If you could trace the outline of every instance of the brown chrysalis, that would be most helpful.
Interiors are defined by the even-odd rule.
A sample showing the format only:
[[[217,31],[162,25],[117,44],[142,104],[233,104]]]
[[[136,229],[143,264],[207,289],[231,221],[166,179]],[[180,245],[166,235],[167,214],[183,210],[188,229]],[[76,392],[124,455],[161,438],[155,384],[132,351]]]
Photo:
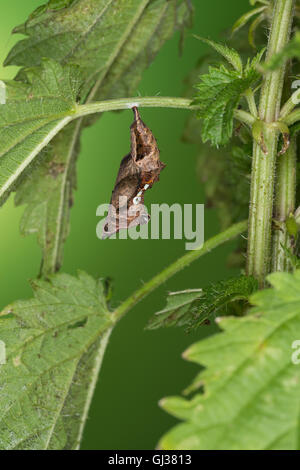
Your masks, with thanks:
[[[134,117],[134,121],[130,128],[131,134],[131,152],[122,159],[113,191],[107,216],[105,220],[102,236],[103,239],[109,237],[121,229],[128,228],[148,223],[150,218],[144,205],[144,194],[146,190],[152,187],[155,182],[159,180],[160,173],[165,166],[160,160],[160,154],[156,140],[151,131],[144,123],[141,119],[137,107],[133,107]]]

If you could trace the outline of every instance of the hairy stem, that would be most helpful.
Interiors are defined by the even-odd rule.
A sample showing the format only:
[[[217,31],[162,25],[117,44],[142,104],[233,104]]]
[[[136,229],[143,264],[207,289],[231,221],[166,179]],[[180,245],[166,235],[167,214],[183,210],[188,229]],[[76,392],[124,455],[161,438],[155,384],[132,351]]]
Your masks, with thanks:
[[[292,250],[293,246],[292,240],[289,235],[285,223],[291,212],[294,213],[295,207],[296,181],[296,139],[293,138],[288,149],[284,155],[280,156],[278,164],[277,174],[276,193],[274,208],[274,217],[276,222],[273,241],[272,271],[287,271],[291,268],[290,263],[286,255],[286,248]]]
[[[249,217],[248,242],[247,273],[256,277],[263,288],[265,281],[265,277],[269,271],[270,267],[271,243],[271,233],[274,187],[274,176],[277,153],[277,144],[278,134],[276,129],[265,127],[264,138],[267,155],[256,141],[253,145],[253,157],[251,181],[250,210]],[[285,70],[286,67],[284,63],[280,68],[266,73],[263,79],[259,108],[259,118],[267,124],[277,121],[279,117]],[[289,41],[293,14],[294,0],[275,0],[272,22],[266,58],[267,63],[273,55],[281,51]]]
[[[191,99],[175,97],[161,97],[157,96],[151,97],[138,97],[115,99],[98,102],[82,105],[77,105],[73,116],[73,120],[79,117],[102,112],[130,109],[134,106],[141,107],[151,107],[172,108],[181,109],[198,110],[198,105],[192,105],[193,100]],[[235,110],[234,116],[237,120],[250,126],[254,123],[255,119],[250,113],[242,110]]]
[[[185,109],[197,109],[197,106],[192,106],[192,100],[190,99],[174,97],[169,97],[152,96],[148,97],[137,97],[114,99],[97,102],[81,105],[77,105],[76,113],[76,117],[83,116],[106,111],[112,111],[117,110],[130,109],[134,106],[141,107],[161,107]]]
[[[226,230],[211,238],[207,241],[198,249],[190,251],[177,260],[162,271],[145,284],[122,303],[118,309],[116,309],[113,315],[116,320],[120,319],[124,315],[140,301],[167,280],[199,258],[225,242],[230,240],[247,230],[247,221],[242,221],[232,226]]]

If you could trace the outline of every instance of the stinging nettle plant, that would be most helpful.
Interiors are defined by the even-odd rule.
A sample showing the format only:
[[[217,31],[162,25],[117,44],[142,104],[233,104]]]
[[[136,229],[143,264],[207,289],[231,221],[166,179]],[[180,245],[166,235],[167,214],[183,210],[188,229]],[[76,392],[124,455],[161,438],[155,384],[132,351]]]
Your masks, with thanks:
[[[169,293],[165,309],[154,315],[147,327],[153,329],[163,326],[182,326],[189,331],[215,318],[222,331],[193,345],[184,353],[184,357],[205,367],[183,394],[191,397],[169,397],[161,401],[161,407],[182,421],[159,440],[161,449],[299,449],[300,368],[291,361],[294,341],[300,338],[300,275],[298,256],[298,231],[299,227],[297,145],[300,116],[297,83],[300,43],[297,27],[300,8],[295,0],[250,0],[251,10],[235,23],[232,35],[224,45],[202,38],[221,59],[217,66],[215,58],[202,58],[188,80],[187,97],[133,97],[143,72],[172,33],[189,26],[194,5],[188,0],[50,0],[13,31],[26,35],[8,54],[5,64],[21,67],[14,80],[5,82],[0,107],[0,200],[3,204],[13,191],[17,205],[26,205],[20,227],[23,234],[36,233],[42,252],[42,261],[38,279],[32,282],[33,299],[14,302],[2,311],[0,318],[0,338],[6,345],[7,363],[0,367],[0,449],[75,449],[79,447],[105,349],[114,326],[138,302],[172,276],[216,247],[248,231],[230,258],[231,263],[242,268],[240,276],[201,288]],[[199,169],[204,178],[207,201],[218,208],[222,231],[204,243],[202,247],[183,255],[112,310],[108,285],[80,270],[76,278],[62,272],[63,246],[69,232],[69,215],[76,183],[76,167],[81,131],[104,112],[132,108],[138,101],[139,107],[170,107],[192,111],[184,132],[184,139],[198,143]]]

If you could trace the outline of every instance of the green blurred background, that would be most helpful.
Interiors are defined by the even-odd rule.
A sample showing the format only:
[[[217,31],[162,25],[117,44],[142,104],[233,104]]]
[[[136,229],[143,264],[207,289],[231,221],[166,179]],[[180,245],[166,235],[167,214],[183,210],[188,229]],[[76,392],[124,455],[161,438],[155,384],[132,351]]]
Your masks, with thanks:
[[[202,336],[210,335],[214,327],[204,327],[196,333],[188,335],[178,328],[144,332],[144,327],[151,314],[164,306],[166,291],[206,286],[208,282],[232,276],[235,272],[226,268],[226,258],[235,243],[231,243],[211,253],[177,275],[137,306],[118,324],[109,343],[84,436],[82,449],[150,449],[155,447],[161,435],[176,422],[158,407],[158,400],[167,395],[180,393],[191,381],[198,368],[182,359],[181,355],[187,346]],[[135,289],[171,262],[184,253],[184,240],[97,240],[95,231],[98,220],[95,215],[97,206],[109,200],[120,161],[129,149],[129,127],[132,121],[132,112],[119,113],[107,113],[92,127],[84,131],[78,169],[78,186],[71,218],[71,233],[66,244],[63,270],[74,275],[79,267],[98,277],[111,276],[114,281],[114,297],[116,306]],[[179,34],[175,35],[163,48],[150,68],[146,71],[137,91],[140,95],[182,96],[184,79],[207,48],[194,38],[193,33],[220,41],[224,32],[250,6],[247,0],[194,0],[195,14],[193,27],[187,33],[182,57],[178,55]],[[142,109],[142,116],[157,138],[161,152],[161,158],[167,165],[160,182],[146,195],[146,203],[205,203],[204,191],[196,177],[196,148],[182,142],[181,137],[188,111],[160,109]],[[14,208],[12,196],[0,212],[0,255],[0,309],[15,299],[30,297],[31,293],[27,280],[37,275],[40,262],[40,251],[34,236],[25,238],[20,236],[18,228],[23,208]],[[23,22],[43,0],[1,0],[2,13],[0,19],[1,43],[1,64],[11,47],[21,37],[10,35],[13,27]],[[219,230],[215,211],[205,209],[205,239]],[[16,71],[15,67],[1,68],[0,78],[12,78]]]

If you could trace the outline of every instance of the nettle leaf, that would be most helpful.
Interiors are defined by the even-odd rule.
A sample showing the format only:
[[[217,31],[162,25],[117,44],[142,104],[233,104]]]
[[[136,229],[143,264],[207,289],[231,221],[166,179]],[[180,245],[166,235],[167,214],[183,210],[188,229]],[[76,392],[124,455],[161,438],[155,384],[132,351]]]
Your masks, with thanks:
[[[77,0],[49,0],[47,4],[42,5],[36,8],[36,10],[30,15],[29,19],[32,19],[37,17],[41,15],[46,12],[52,11],[56,11],[70,6]]]
[[[256,449],[260,450],[273,449],[299,450],[299,417],[300,397],[299,393],[300,375],[300,368],[296,360],[299,355],[295,341],[300,339],[300,270],[293,273],[273,273],[268,279],[273,288],[255,293],[250,300],[255,306],[247,317],[237,318],[226,317],[219,319],[218,324],[224,331],[194,344],[184,354],[185,358],[207,368],[197,376],[192,387],[193,391],[203,385],[204,393],[198,393],[190,400],[179,397],[165,398],[161,405],[170,413],[183,421],[163,437],[160,443],[161,449]]]
[[[234,111],[237,107],[243,93],[257,82],[259,75],[255,67],[257,59],[256,57],[253,64],[249,62],[242,72],[235,70],[230,70],[224,66],[209,68],[209,73],[200,76],[201,82],[196,86],[197,92],[194,102],[200,107],[198,115],[202,120],[202,136],[203,142],[210,140],[213,145],[225,145],[231,138],[233,131],[233,119]]]
[[[22,217],[20,227],[22,235],[37,233],[39,244],[43,251],[41,273],[49,274],[53,269],[58,271],[63,261],[63,244],[69,233],[69,223],[70,209],[73,204],[73,191],[76,187],[76,181],[75,164],[78,153],[78,140],[72,142],[72,138],[78,134],[81,125],[80,121],[76,121],[67,127],[63,133],[59,133],[51,143],[41,154],[39,163],[32,169],[32,173],[25,178],[18,188],[15,200],[16,205],[26,204],[27,206]]]
[[[74,449],[78,447],[83,429],[90,399],[113,323],[112,317],[107,307],[102,282],[95,280],[84,272],[79,272],[78,277],[62,274],[52,275],[48,281],[37,280],[32,282],[34,296],[31,300],[18,301],[7,307],[0,315],[1,340],[5,342],[7,363],[0,367],[1,386],[0,391],[1,408],[0,413],[0,448],[4,450],[41,450]]]
[[[191,9],[190,2],[186,0],[118,0],[77,0],[68,7],[57,11],[48,11],[36,18],[30,19],[23,25],[15,28],[14,32],[25,34],[29,38],[19,41],[13,48],[5,61],[5,65],[17,65],[21,66],[38,65],[43,57],[50,57],[62,63],[71,62],[79,64],[85,77],[84,98],[98,100],[104,97],[127,96],[124,92],[124,81],[131,91],[135,89],[144,68],[149,65],[162,45],[173,33],[175,29],[180,29],[189,21]],[[132,78],[133,84],[129,83]]]
[[[248,299],[251,294],[257,290],[258,286],[257,281],[252,277],[242,276],[240,277],[214,283],[203,289],[199,289],[175,292],[170,293],[167,298],[167,305],[165,309],[156,313],[154,317],[149,321],[148,329],[154,329],[165,326],[167,327],[174,326],[185,326],[188,331],[198,327],[206,321],[211,319],[218,314],[240,313],[242,307]]]
[[[241,73],[242,73],[243,69],[243,64],[240,56],[238,52],[234,49],[230,48],[226,45],[217,43],[211,40],[205,38],[201,38],[196,36],[198,39],[205,43],[209,45],[213,48],[227,60],[234,68],[236,70]]]
[[[29,18],[27,22],[15,29],[15,32],[25,34],[27,38],[18,42],[13,48],[6,60],[6,65],[17,65],[21,66],[38,65],[44,56],[50,57],[63,64],[72,62],[79,65],[83,76],[83,85],[81,89],[81,103],[133,95],[144,71],[152,61],[166,40],[170,38],[175,30],[181,30],[189,21],[191,14],[190,0],[114,0],[78,0],[73,2],[57,2],[63,7],[53,12],[53,2],[48,3],[44,8]],[[41,155],[40,164],[30,173],[35,185],[25,182],[25,188],[21,188],[17,198],[17,204],[30,204],[21,223],[24,234],[38,232],[44,255],[49,260],[43,263],[43,270],[45,274],[59,268],[62,260],[62,243],[68,234],[69,207],[75,182],[75,164],[79,149],[79,142],[82,129],[100,117],[95,115],[81,120],[78,124],[72,123],[53,140],[45,155]],[[56,174],[59,169],[59,174],[53,182],[53,191],[48,190],[52,179]],[[42,213],[40,228],[37,227],[38,217]]]
[[[266,70],[275,70],[281,66],[285,62],[289,59],[296,58],[300,59],[300,32],[296,32],[296,33],[290,42],[279,52],[271,57],[262,67]]]
[[[204,295],[202,289],[191,289],[191,290],[172,292],[168,294],[167,301],[167,306],[162,310],[156,313],[150,320],[147,326],[147,329],[156,329],[161,327],[180,326],[186,326],[191,320],[194,320],[197,315],[197,308],[193,309],[194,302]]]
[[[77,66],[68,65],[63,67],[52,60],[45,59],[40,67],[29,68],[22,72],[24,81],[20,82],[12,81],[6,83],[6,103],[0,106],[0,201],[6,198],[19,180],[25,170],[34,160],[36,156],[59,131],[71,120],[75,111],[76,101],[81,83],[81,77]]]

